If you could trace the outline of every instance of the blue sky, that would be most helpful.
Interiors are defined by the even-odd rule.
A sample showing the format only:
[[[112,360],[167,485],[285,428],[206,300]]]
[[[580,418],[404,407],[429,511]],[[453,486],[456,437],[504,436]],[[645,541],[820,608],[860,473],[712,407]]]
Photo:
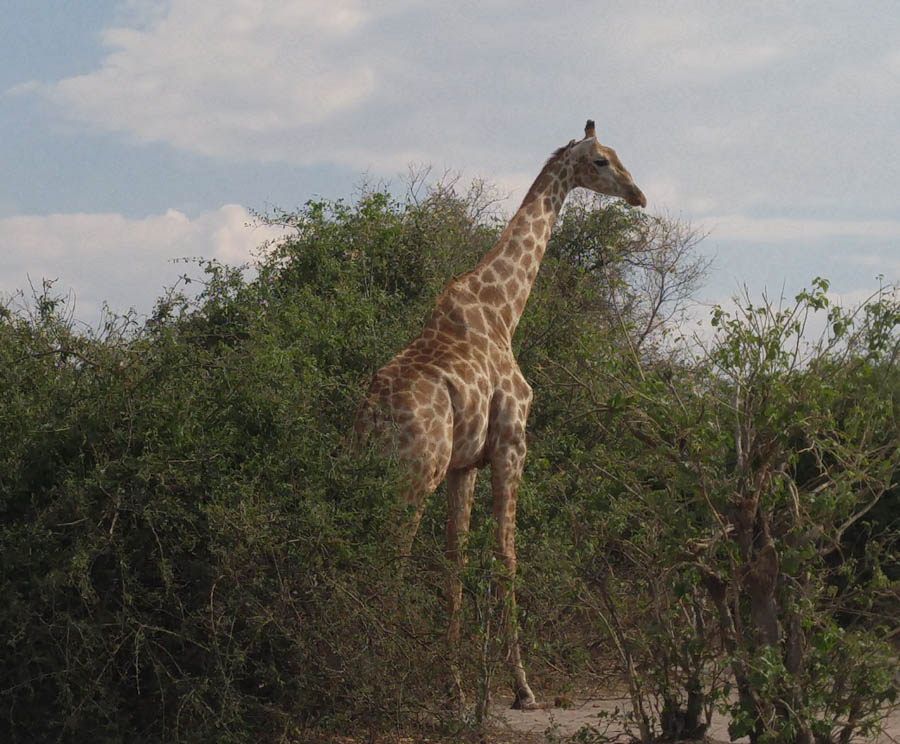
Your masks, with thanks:
[[[817,275],[829,277],[834,292],[851,302],[877,287],[877,275],[900,282],[900,15],[893,0],[878,2],[601,2],[536,3],[483,0],[456,3],[250,0],[98,0],[88,3],[13,0],[5,4],[0,40],[0,294],[7,296],[48,276],[75,299],[75,316],[94,323],[103,300],[119,311],[133,305],[141,313],[186,268],[172,259],[200,255],[238,262],[272,233],[248,226],[250,210],[297,207],[313,196],[351,197],[362,180],[400,182],[412,162],[460,170],[464,180],[482,176],[508,194],[511,214],[550,151],[581,133],[585,118],[596,118],[599,140],[616,148],[656,212],[677,216],[709,234],[700,247],[716,261],[701,299],[721,302],[746,282],[752,291],[793,294]]]

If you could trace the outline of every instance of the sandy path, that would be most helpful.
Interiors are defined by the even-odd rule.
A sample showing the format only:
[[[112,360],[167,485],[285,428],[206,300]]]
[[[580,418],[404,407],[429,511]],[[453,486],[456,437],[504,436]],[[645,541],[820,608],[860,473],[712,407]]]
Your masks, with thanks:
[[[498,742],[503,741],[507,733],[509,741],[519,741],[540,742],[548,741],[547,732],[551,733],[550,741],[563,740],[570,737],[586,725],[591,725],[603,732],[608,722],[598,714],[628,711],[631,707],[628,698],[611,695],[591,698],[575,698],[570,708],[556,708],[533,711],[510,710],[511,699],[497,699],[490,710],[494,720],[494,730],[499,736]],[[875,744],[900,744],[900,711],[895,711],[886,723],[884,733],[874,740]],[[728,719],[715,712],[707,738],[729,742],[727,727]],[[623,729],[613,724],[606,733],[612,738]]]

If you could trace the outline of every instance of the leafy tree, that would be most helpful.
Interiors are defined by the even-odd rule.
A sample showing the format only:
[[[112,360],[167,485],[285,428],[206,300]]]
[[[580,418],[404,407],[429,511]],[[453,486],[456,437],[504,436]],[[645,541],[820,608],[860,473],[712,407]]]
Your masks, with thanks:
[[[597,380],[580,380],[597,402],[605,392],[607,404],[594,407],[603,428],[619,425],[620,452],[611,451],[593,467],[610,480],[604,489],[617,504],[601,536],[621,555],[618,568],[629,571],[624,588],[611,571],[584,589],[615,635],[633,697],[642,740],[654,738],[650,708],[655,704],[661,734],[671,739],[699,734],[716,699],[731,711],[733,735],[750,734],[751,741],[840,742],[871,733],[897,691],[892,684],[891,650],[882,639],[897,631],[897,517],[874,523],[874,516],[897,513],[885,505],[896,502],[900,439],[897,428],[896,365],[900,303],[885,290],[853,313],[829,303],[826,281],[819,279],[790,306],[755,305],[747,299],[732,312],[716,307],[711,320],[719,332],[707,351],[689,363],[662,362],[612,374],[619,385],[603,390]],[[816,343],[808,342],[809,319],[817,312],[828,318],[828,332]],[[625,611],[644,621],[629,627],[616,619]],[[726,669],[717,661],[718,638],[725,649]],[[644,590],[637,600],[628,595],[636,581]],[[851,545],[845,538],[853,529],[861,530]]]

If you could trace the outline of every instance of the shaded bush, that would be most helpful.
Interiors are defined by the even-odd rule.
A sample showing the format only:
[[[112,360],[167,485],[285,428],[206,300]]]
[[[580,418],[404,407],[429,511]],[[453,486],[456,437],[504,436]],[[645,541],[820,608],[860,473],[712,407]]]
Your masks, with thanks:
[[[581,458],[579,480],[593,479],[606,504],[581,517],[589,556],[582,569],[584,601],[616,640],[620,667],[629,685],[641,741],[700,736],[715,705],[731,714],[731,733],[759,742],[843,742],[871,734],[896,700],[894,651],[885,640],[897,632],[898,523],[895,510],[900,459],[896,361],[900,346],[900,303],[887,288],[857,310],[846,310],[829,302],[826,281],[819,279],[791,305],[756,304],[745,297],[732,312],[716,307],[712,320],[719,333],[695,359],[635,364],[626,356],[593,374],[572,378],[598,429],[617,434]],[[829,320],[826,332],[819,340],[808,335],[808,321],[819,311]],[[591,555],[595,544],[608,550]]]
[[[347,223],[363,219],[367,244],[351,243],[353,251],[384,251],[401,219],[397,207],[378,194],[326,218],[320,205],[309,205],[299,241],[281,246],[262,262],[252,282],[235,269],[206,265],[203,291],[195,301],[174,293],[162,299],[147,324],[139,329],[130,317],[111,321],[103,334],[77,334],[62,302],[45,291],[33,312],[6,310],[0,328],[4,404],[1,415],[2,595],[7,598],[0,619],[4,639],[0,734],[5,741],[217,741],[282,740],[300,727],[338,720],[349,728],[390,723],[409,713],[404,700],[428,700],[430,661],[439,631],[413,637],[403,627],[433,628],[437,596],[426,581],[413,596],[393,580],[397,561],[388,547],[397,475],[390,463],[348,452],[347,431],[368,369],[387,350],[375,325],[388,326],[410,299],[397,294],[394,274],[370,278],[363,293],[364,260],[347,259],[323,284],[324,267],[345,252]],[[379,613],[389,594],[404,593],[403,612]],[[404,679],[383,674],[388,662],[396,674],[407,668]]]
[[[457,725],[442,711],[446,679],[443,539],[446,508],[440,493],[431,500],[417,535],[413,558],[403,565],[392,547],[403,475],[394,462],[355,448],[350,436],[354,412],[373,371],[416,336],[447,279],[470,268],[494,244],[501,226],[482,184],[462,196],[446,185],[426,189],[414,184],[405,202],[371,190],[352,203],[319,201],[263,219],[291,228],[291,237],[266,249],[249,271],[204,263],[196,297],[173,291],[160,299],[147,322],[112,317],[99,333],[78,331],[50,286],[26,308],[0,311],[0,588],[6,601],[0,609],[0,738],[9,742],[294,741],[340,733]],[[631,662],[631,675],[664,701],[642,721],[676,735],[699,685],[704,709],[723,686],[709,680],[719,662],[709,631],[713,607],[702,596],[702,572],[683,555],[710,568],[722,557],[707,545],[714,521],[698,502],[698,474],[708,467],[725,484],[737,477],[726,431],[708,424],[712,413],[722,418],[723,382],[702,365],[668,363],[661,352],[662,335],[704,273],[690,228],[612,203],[575,199],[561,217],[515,340],[519,360],[536,393],[519,513],[519,626],[531,677],[555,689],[603,668],[612,649]],[[467,688],[485,696],[501,683],[496,600],[489,590],[494,565],[487,479],[481,479],[469,546],[461,669]],[[841,533],[854,541],[829,574],[836,601],[815,615],[853,624],[865,611],[890,613],[890,597],[856,590],[895,579],[889,555],[897,526],[875,506]],[[812,389],[836,432],[851,437],[862,429],[854,401],[871,399],[870,380],[839,366],[821,373],[847,384],[826,402],[827,385]],[[809,447],[808,431],[790,424],[796,401],[774,407],[794,447]],[[885,317],[873,323],[867,349],[883,355],[893,348]],[[855,486],[849,475],[840,499],[811,515],[825,523],[851,504]],[[823,631],[814,637],[834,664],[857,652]],[[791,478],[832,466],[824,455],[813,462],[790,459]]]

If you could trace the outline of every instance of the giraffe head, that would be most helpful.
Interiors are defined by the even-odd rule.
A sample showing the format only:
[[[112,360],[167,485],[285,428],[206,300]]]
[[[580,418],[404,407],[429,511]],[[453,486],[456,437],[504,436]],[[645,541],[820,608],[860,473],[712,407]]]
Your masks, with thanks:
[[[585,129],[585,138],[571,146],[570,153],[571,162],[574,168],[575,185],[589,189],[599,193],[624,199],[633,206],[646,206],[646,198],[633,181],[631,175],[621,162],[613,149],[602,145],[596,139],[593,120],[588,120]]]

